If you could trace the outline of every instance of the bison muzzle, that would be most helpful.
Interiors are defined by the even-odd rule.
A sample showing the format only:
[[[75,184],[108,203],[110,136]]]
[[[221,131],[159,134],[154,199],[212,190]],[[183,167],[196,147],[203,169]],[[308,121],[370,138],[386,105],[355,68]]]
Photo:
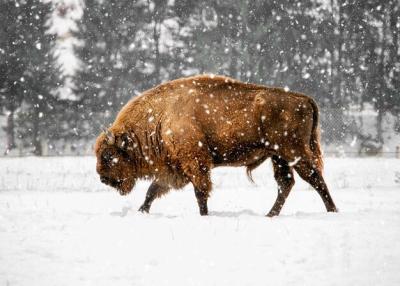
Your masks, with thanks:
[[[153,180],[140,211],[148,212],[153,201],[173,188],[178,189],[192,182],[201,215],[208,215],[207,201],[212,187],[210,173],[212,168],[220,166],[246,166],[249,178],[252,171],[268,158],[272,159],[274,175],[278,185],[277,199],[267,216],[278,216],[294,183],[293,169],[319,193],[328,212],[336,212],[337,210],[322,176],[322,159],[319,140],[318,109],[313,99],[304,95],[282,89],[245,83],[221,76],[203,75],[179,79],[164,83],[145,92],[127,103],[119,113],[114,123],[98,137],[95,146],[95,151],[97,158],[97,171],[102,182],[115,188],[123,195],[128,194],[134,186],[137,179],[143,178]]]

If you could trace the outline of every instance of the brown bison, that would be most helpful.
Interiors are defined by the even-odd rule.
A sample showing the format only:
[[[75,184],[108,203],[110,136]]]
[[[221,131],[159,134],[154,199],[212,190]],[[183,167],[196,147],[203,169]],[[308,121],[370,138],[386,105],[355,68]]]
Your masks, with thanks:
[[[301,94],[287,91],[283,89],[245,83],[227,77],[208,75],[203,75],[174,80],[155,87],[128,102],[121,110],[112,126],[98,137],[95,146],[95,151],[97,158],[97,171],[102,182],[115,188],[123,195],[130,193],[139,177],[153,180],[140,211],[148,212],[154,199],[166,194],[171,188],[180,189],[189,183],[193,184],[201,215],[208,215],[207,201],[212,187],[210,173],[212,168],[220,166],[245,166],[250,179],[252,171],[268,158],[272,158],[274,175],[279,187],[277,199],[267,216],[278,215],[294,183],[293,169],[318,192],[329,212],[336,212],[337,210],[322,176],[322,160],[319,142],[318,119],[318,108],[313,99]]]

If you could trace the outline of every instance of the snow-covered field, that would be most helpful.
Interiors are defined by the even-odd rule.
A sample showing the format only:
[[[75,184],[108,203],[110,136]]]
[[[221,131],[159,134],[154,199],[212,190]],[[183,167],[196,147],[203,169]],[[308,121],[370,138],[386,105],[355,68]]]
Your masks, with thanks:
[[[94,170],[95,159],[91,157],[64,158],[0,158],[0,285],[233,285],[400,285],[400,159],[325,159],[325,175],[333,197],[340,210],[338,214],[326,214],[321,198],[298,178],[294,189],[290,195],[281,216],[273,218],[263,217],[275,201],[276,187],[269,162],[254,171],[256,186],[249,183],[242,168],[224,168],[213,170],[214,192],[209,202],[210,216],[200,217],[192,189],[188,187],[181,191],[173,192],[154,203],[150,214],[143,214],[136,211],[142,202],[149,182],[141,182],[129,196],[123,197],[100,183]]]

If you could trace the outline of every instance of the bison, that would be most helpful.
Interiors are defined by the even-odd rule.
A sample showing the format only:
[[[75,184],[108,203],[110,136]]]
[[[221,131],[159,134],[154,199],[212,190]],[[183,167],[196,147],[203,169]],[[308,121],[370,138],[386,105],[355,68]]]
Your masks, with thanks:
[[[209,75],[200,75],[166,82],[146,91],[129,101],[118,114],[114,123],[98,137],[95,146],[97,161],[96,168],[102,182],[115,188],[123,195],[128,194],[133,188],[137,179],[143,178],[152,180],[144,202],[139,211],[149,212],[152,202],[172,189],[179,189],[192,182],[201,215],[208,215],[207,201],[212,187],[210,175],[211,169],[220,166],[245,166],[250,180],[252,171],[268,158],[272,159],[274,175],[278,185],[278,193],[276,201],[267,216],[275,216],[279,214],[294,183],[293,169],[319,193],[328,212],[336,212],[337,210],[322,176],[323,165],[319,141],[318,114],[318,107],[313,99],[300,93],[290,92],[284,89],[240,82],[228,77]]]

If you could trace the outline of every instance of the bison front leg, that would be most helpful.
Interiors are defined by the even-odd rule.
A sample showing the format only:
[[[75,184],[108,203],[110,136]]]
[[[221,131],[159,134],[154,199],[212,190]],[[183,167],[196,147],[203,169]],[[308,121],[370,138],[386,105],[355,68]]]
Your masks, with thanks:
[[[194,189],[196,198],[198,203],[200,215],[204,216],[207,215],[208,215],[208,208],[207,203],[209,195],[209,190],[207,190],[200,188],[195,187]]]
[[[277,198],[273,206],[267,216],[271,217],[275,216],[279,214],[294,184],[293,172],[291,167],[288,164],[288,162],[282,159],[277,156],[272,156],[272,160],[274,172],[274,176],[278,185],[278,193]]]
[[[147,191],[145,200],[141,207],[140,206],[139,211],[148,213],[150,209],[152,202],[157,198],[161,197],[161,196],[169,191],[169,187],[166,186],[154,181],[150,186],[148,190]]]
[[[185,169],[185,174],[193,184],[195,194],[199,208],[200,214],[203,216],[208,215],[208,208],[207,203],[211,190],[211,185],[210,166],[205,163],[195,162],[189,166]]]

